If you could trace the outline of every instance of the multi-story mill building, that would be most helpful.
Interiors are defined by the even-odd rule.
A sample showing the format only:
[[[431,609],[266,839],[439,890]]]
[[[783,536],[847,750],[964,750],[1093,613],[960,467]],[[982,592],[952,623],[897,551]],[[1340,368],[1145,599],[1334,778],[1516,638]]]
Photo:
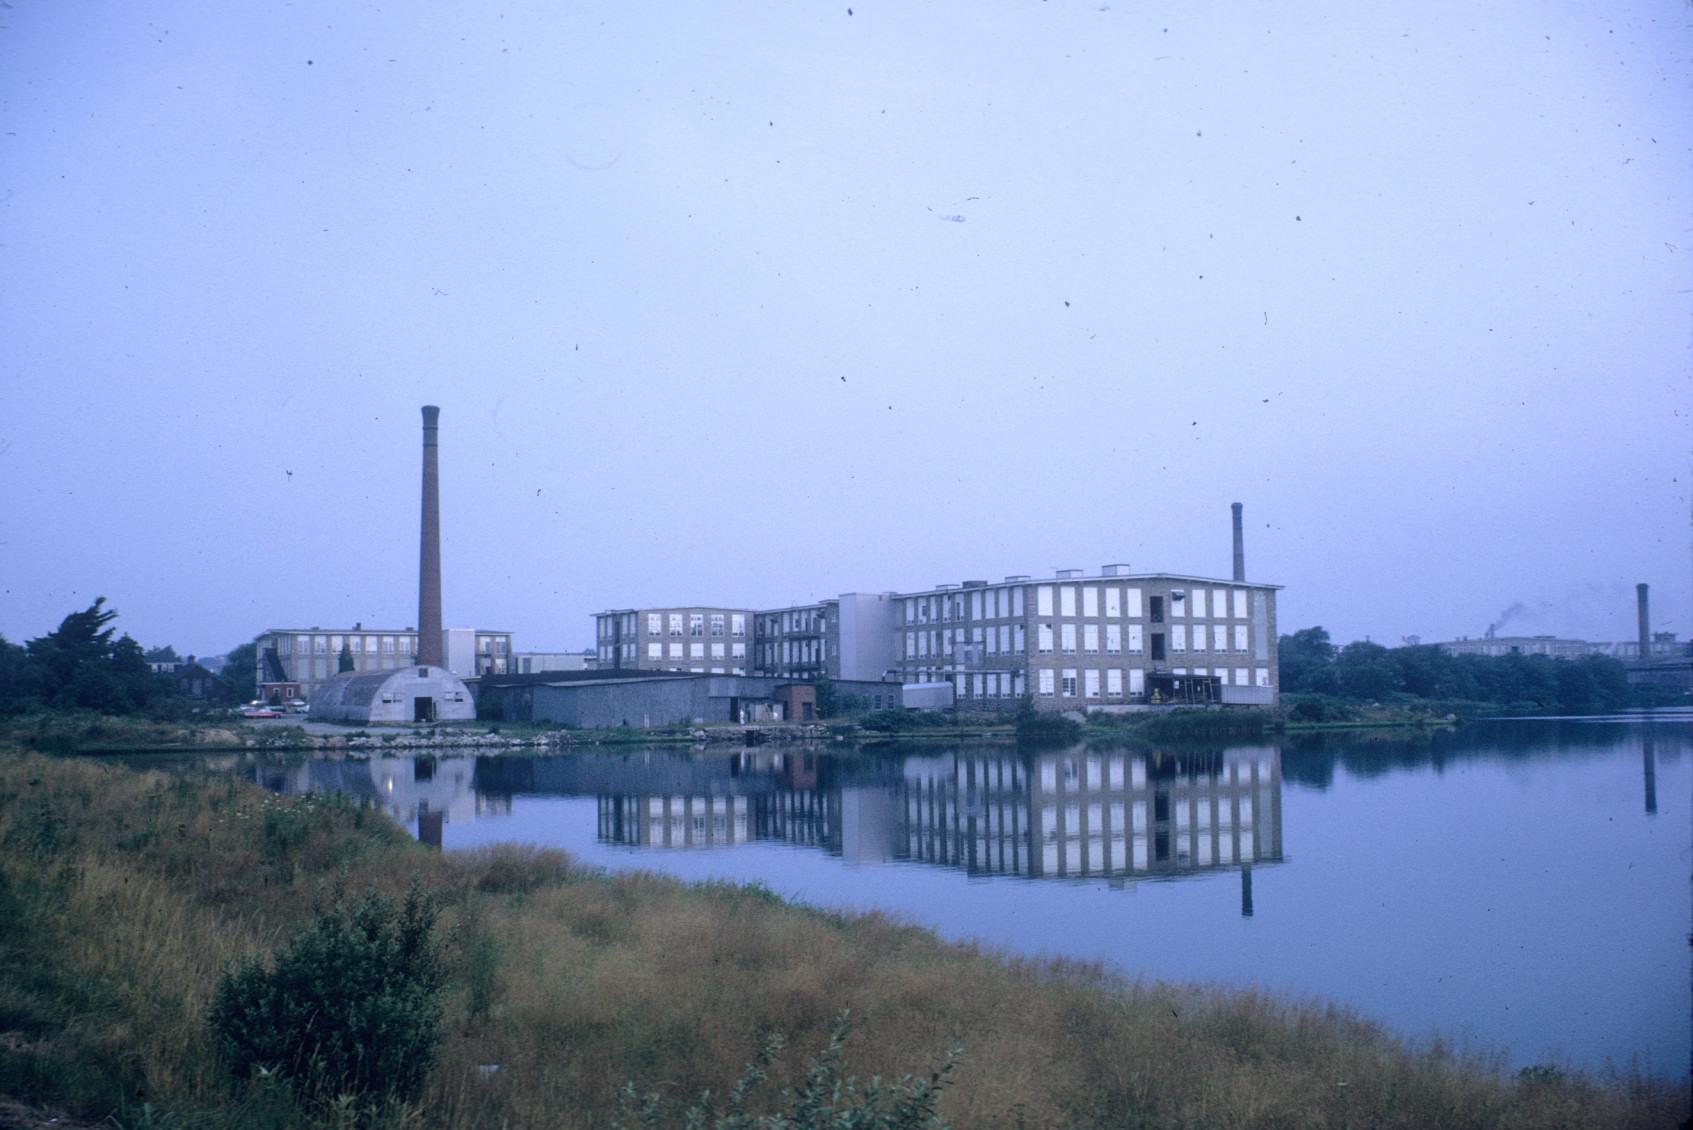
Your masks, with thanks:
[[[1277,656],[1275,594],[1279,586],[1169,574],[1132,574],[1125,565],[1105,565],[1097,577],[1066,569],[1050,580],[1013,575],[998,583],[976,580],[900,595],[899,668],[904,682],[952,682],[957,702],[982,709],[1032,696],[1038,707],[1065,709],[1166,702],[1215,702],[1268,705],[1275,701]]]

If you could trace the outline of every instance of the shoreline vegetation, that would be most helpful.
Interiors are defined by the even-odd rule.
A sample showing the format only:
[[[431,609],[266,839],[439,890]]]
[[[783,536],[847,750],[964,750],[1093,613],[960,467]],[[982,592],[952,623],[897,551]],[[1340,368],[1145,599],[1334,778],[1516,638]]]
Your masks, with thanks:
[[[812,723],[676,725],[651,728],[566,729],[547,725],[481,721],[430,725],[358,728],[282,719],[255,724],[236,715],[166,720],[74,710],[51,710],[0,716],[0,744],[55,755],[91,755],[139,752],[211,753],[259,749],[302,749],[365,756],[418,748],[468,748],[490,753],[558,752],[625,747],[976,741],[1051,745],[1084,741],[1096,745],[1133,744],[1188,739],[1262,740],[1278,734],[1369,729],[1443,728],[1486,717],[1536,712],[1536,703],[1494,704],[1462,702],[1357,703],[1316,695],[1288,695],[1280,708],[1178,708],[1168,711],[1081,715],[1023,712],[993,719],[909,710],[887,710],[863,716]]]
[[[1675,1125],[1688,1111],[1684,1085],[1625,1069],[1593,1074],[1545,1064],[1512,1074],[1490,1052],[1408,1042],[1338,1006],[1253,992],[1119,980],[1095,965],[1021,960],[951,943],[882,915],[843,915],[791,904],[758,885],[686,884],[648,874],[602,875],[552,851],[512,848],[445,854],[424,847],[373,810],[336,796],[280,797],[233,778],[135,771],[97,759],[43,756],[0,743],[0,1097],[122,1128],[245,1126],[606,1126],[642,1123],[619,1095],[653,1096],[678,1112],[709,1088],[720,1105],[751,1062],[770,1077],[747,1101],[753,1113],[806,1086],[806,1053],[826,1049],[849,1093],[948,1064],[944,1088],[926,1096],[926,1109],[955,1126],[1122,1126],[1641,1127]],[[384,900],[428,899],[440,976],[439,1028],[415,1097],[378,1106],[306,1106],[270,1071],[235,1080],[208,1021],[222,978],[246,959],[266,968],[325,923],[356,921],[369,891]],[[778,1032],[794,1054],[760,1058]],[[850,1010],[853,1035],[841,1044],[836,1019]]]

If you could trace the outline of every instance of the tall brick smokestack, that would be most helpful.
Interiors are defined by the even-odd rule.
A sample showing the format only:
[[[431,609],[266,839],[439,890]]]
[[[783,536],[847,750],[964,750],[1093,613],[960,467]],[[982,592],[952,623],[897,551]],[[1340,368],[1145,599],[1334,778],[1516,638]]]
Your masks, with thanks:
[[[1638,634],[1640,657],[1643,661],[1650,657],[1650,634],[1648,586],[1645,582],[1636,585],[1637,593]]]
[[[1244,558],[1243,521],[1243,505],[1236,501],[1232,506],[1233,542],[1233,581],[1242,582],[1246,580]]]
[[[437,437],[439,410],[438,406],[424,406],[422,410],[423,424],[423,447],[418,629],[419,641],[417,658],[419,665],[444,667],[440,549],[438,443]]]

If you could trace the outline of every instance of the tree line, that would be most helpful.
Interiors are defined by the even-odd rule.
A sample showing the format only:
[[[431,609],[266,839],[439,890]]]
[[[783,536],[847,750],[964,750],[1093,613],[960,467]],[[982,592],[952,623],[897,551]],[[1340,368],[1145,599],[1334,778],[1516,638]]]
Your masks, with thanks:
[[[88,607],[65,616],[57,629],[20,646],[0,637],[0,716],[40,711],[87,710],[113,715],[174,714],[188,706],[172,678],[152,672],[149,661],[180,661],[171,646],[146,650],[127,634],[119,635],[112,625],[118,614],[100,596]],[[235,668],[226,682],[225,701],[244,701],[253,680],[252,644],[247,644],[245,666]],[[239,648],[229,656],[232,662],[239,659]]]
[[[1514,653],[1501,656],[1451,655],[1436,644],[1392,648],[1362,640],[1336,647],[1321,626],[1297,631],[1278,640],[1281,693],[1326,695],[1359,701],[1385,701],[1403,697],[1507,705],[1527,705],[1571,711],[1620,709],[1635,703],[1623,663],[1614,658],[1595,654],[1570,660]]]

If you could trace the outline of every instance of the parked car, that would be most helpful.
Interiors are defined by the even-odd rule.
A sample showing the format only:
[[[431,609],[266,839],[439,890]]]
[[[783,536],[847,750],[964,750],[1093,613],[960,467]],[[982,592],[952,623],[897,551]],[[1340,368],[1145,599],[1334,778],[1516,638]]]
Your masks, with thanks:
[[[254,719],[273,718],[281,717],[280,712],[267,706],[255,707],[250,706],[243,709],[241,713],[244,718]]]

